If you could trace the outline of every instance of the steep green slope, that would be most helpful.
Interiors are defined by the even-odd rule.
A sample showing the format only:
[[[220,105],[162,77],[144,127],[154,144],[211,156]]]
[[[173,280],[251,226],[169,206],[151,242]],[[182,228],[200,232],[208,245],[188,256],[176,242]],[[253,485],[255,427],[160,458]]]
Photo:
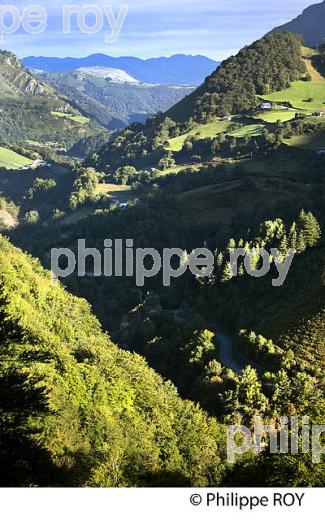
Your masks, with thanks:
[[[301,57],[301,40],[298,36],[284,32],[280,32],[265,37],[240,51],[237,55],[225,60],[215,72],[207,78],[203,85],[191,95],[170,110],[167,115],[175,120],[183,120],[193,116],[198,120],[204,121],[212,117],[246,112],[258,106],[257,94],[264,94],[277,91],[289,86],[292,81],[299,79],[306,73],[306,67]]]
[[[19,169],[26,166],[31,165],[33,161],[30,159],[19,154],[14,151],[4,147],[0,146],[0,168],[3,167],[7,169]]]
[[[324,273],[324,245],[314,250],[310,250],[295,259],[283,286],[274,290],[268,277],[262,280],[235,280],[216,296],[215,307],[220,308],[220,314],[229,327],[235,327],[239,330],[245,328],[272,340],[287,352],[290,350],[294,353],[295,359],[299,361],[313,373],[317,373],[319,378],[324,380],[325,358],[325,296]]]
[[[228,59],[195,91],[160,117],[149,119],[145,125],[132,125],[110,142],[89,163],[103,170],[108,166],[113,170],[122,165],[132,165],[139,168],[169,166],[171,155],[170,140],[185,134],[189,137],[194,137],[196,123],[204,124],[225,118],[229,122],[230,115],[243,116],[241,120],[233,120],[242,127],[252,123],[256,124],[256,120],[250,121],[246,116],[256,114],[255,110],[262,102],[259,96],[270,94],[289,87],[292,82],[301,79],[307,79],[307,68],[302,56],[302,40],[297,36],[283,31],[265,37],[239,52],[237,56]],[[233,137],[244,137],[250,134],[250,128],[245,127],[243,131]],[[263,125],[254,128],[253,137],[262,133]],[[208,154],[193,151],[193,155],[198,158]],[[188,149],[192,150],[190,142]],[[220,141],[224,142],[223,136]]]
[[[175,388],[150,370],[142,358],[119,350],[102,332],[87,303],[70,295],[58,285],[54,286],[49,273],[43,270],[37,262],[28,257],[1,238],[0,243],[0,378],[1,386],[0,409],[0,485],[128,486],[141,485],[218,485],[223,470],[222,455],[223,434],[216,422],[208,419],[197,407],[178,398]]]
[[[325,71],[323,66],[324,58],[324,53],[307,47],[302,47],[302,57],[306,65],[308,77],[308,81],[304,80],[295,81],[286,89],[271,93],[266,93],[261,96],[261,99],[275,103],[290,104],[291,107],[305,112],[318,111],[323,111],[325,107]]]
[[[62,149],[67,151],[74,144],[83,138],[98,134],[104,130],[96,123],[89,121],[85,124],[77,118],[81,114],[69,104],[68,100],[59,94],[52,88],[33,76],[12,53],[5,51],[0,51],[0,110],[1,116],[0,139],[10,143],[23,143],[29,140],[44,145],[51,145],[53,149]],[[55,113],[70,114],[76,115],[76,120],[68,117],[60,118]]]

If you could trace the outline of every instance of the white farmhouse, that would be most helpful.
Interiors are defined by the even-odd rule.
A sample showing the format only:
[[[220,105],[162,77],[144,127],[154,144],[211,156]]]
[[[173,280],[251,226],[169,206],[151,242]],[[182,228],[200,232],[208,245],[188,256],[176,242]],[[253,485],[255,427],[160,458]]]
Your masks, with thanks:
[[[264,102],[260,105],[260,109],[264,110],[268,110],[272,109],[272,104],[269,102]]]

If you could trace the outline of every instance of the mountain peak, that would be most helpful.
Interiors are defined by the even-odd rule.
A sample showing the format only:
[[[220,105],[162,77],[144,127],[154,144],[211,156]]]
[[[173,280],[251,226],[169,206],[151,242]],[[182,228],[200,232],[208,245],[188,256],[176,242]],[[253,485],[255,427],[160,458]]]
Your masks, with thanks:
[[[272,32],[282,30],[286,30],[301,35],[304,39],[306,46],[314,47],[325,42],[325,1],[323,0],[322,2],[308,6],[302,13],[291,21],[274,29]]]

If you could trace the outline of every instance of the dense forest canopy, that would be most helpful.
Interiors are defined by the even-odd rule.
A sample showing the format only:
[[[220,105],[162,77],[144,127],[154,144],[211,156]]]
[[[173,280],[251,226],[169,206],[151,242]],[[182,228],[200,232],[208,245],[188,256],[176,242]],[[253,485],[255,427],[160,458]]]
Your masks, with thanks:
[[[288,32],[279,32],[265,37],[244,48],[236,55],[224,61],[221,65],[205,82],[198,90],[170,110],[167,114],[173,118],[184,118],[194,114],[196,119],[207,120],[215,116],[223,116],[245,112],[256,107],[258,100],[256,95],[265,94],[283,89],[289,86],[291,82],[302,77],[306,72],[306,67],[301,57],[301,46],[303,41],[300,37]]]
[[[118,349],[101,330],[87,303],[72,296],[59,286],[54,286],[50,273],[43,270],[38,262],[29,258],[1,237],[0,258],[0,282],[1,286],[0,325],[1,432],[0,437],[1,471],[1,485],[63,485],[122,486],[170,484],[199,486],[219,485],[224,469],[224,432],[214,419],[209,419],[196,405],[181,401],[172,383],[166,383],[148,367],[142,358]]]

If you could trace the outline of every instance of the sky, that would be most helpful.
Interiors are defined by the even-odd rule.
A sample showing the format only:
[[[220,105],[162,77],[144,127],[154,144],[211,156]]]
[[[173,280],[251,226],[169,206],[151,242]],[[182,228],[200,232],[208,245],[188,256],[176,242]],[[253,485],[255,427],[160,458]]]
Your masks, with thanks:
[[[54,4],[53,0],[35,0],[30,3],[22,0],[11,0],[10,4],[16,7],[16,14],[21,16],[28,5],[39,5],[44,8],[47,14],[46,27],[41,34],[29,34],[21,25],[11,34],[6,34],[5,26],[9,27],[13,22],[12,15],[0,13],[0,40],[3,32],[3,41],[0,48],[13,51],[21,58],[31,55],[64,57],[69,56],[80,57],[95,53],[101,53],[113,56],[134,56],[146,58],[179,54],[205,55],[218,61],[238,52],[242,47],[261,37],[273,28],[286,22],[300,14],[304,8],[321,0],[104,0],[83,2],[76,0],[65,1],[59,0]],[[94,29],[92,34],[86,34],[78,27],[76,14],[71,15],[71,30],[69,34],[63,34],[63,5],[76,5],[76,10],[84,9],[80,14],[87,11],[87,6],[95,5],[98,27],[98,31]],[[108,19],[103,8],[111,6],[116,20],[124,3],[129,7],[116,42],[105,43],[105,37],[112,34],[111,24]],[[92,28],[96,21],[94,13],[87,15],[85,22]],[[101,21],[104,25],[100,31]],[[16,26],[20,23],[17,17]]]

